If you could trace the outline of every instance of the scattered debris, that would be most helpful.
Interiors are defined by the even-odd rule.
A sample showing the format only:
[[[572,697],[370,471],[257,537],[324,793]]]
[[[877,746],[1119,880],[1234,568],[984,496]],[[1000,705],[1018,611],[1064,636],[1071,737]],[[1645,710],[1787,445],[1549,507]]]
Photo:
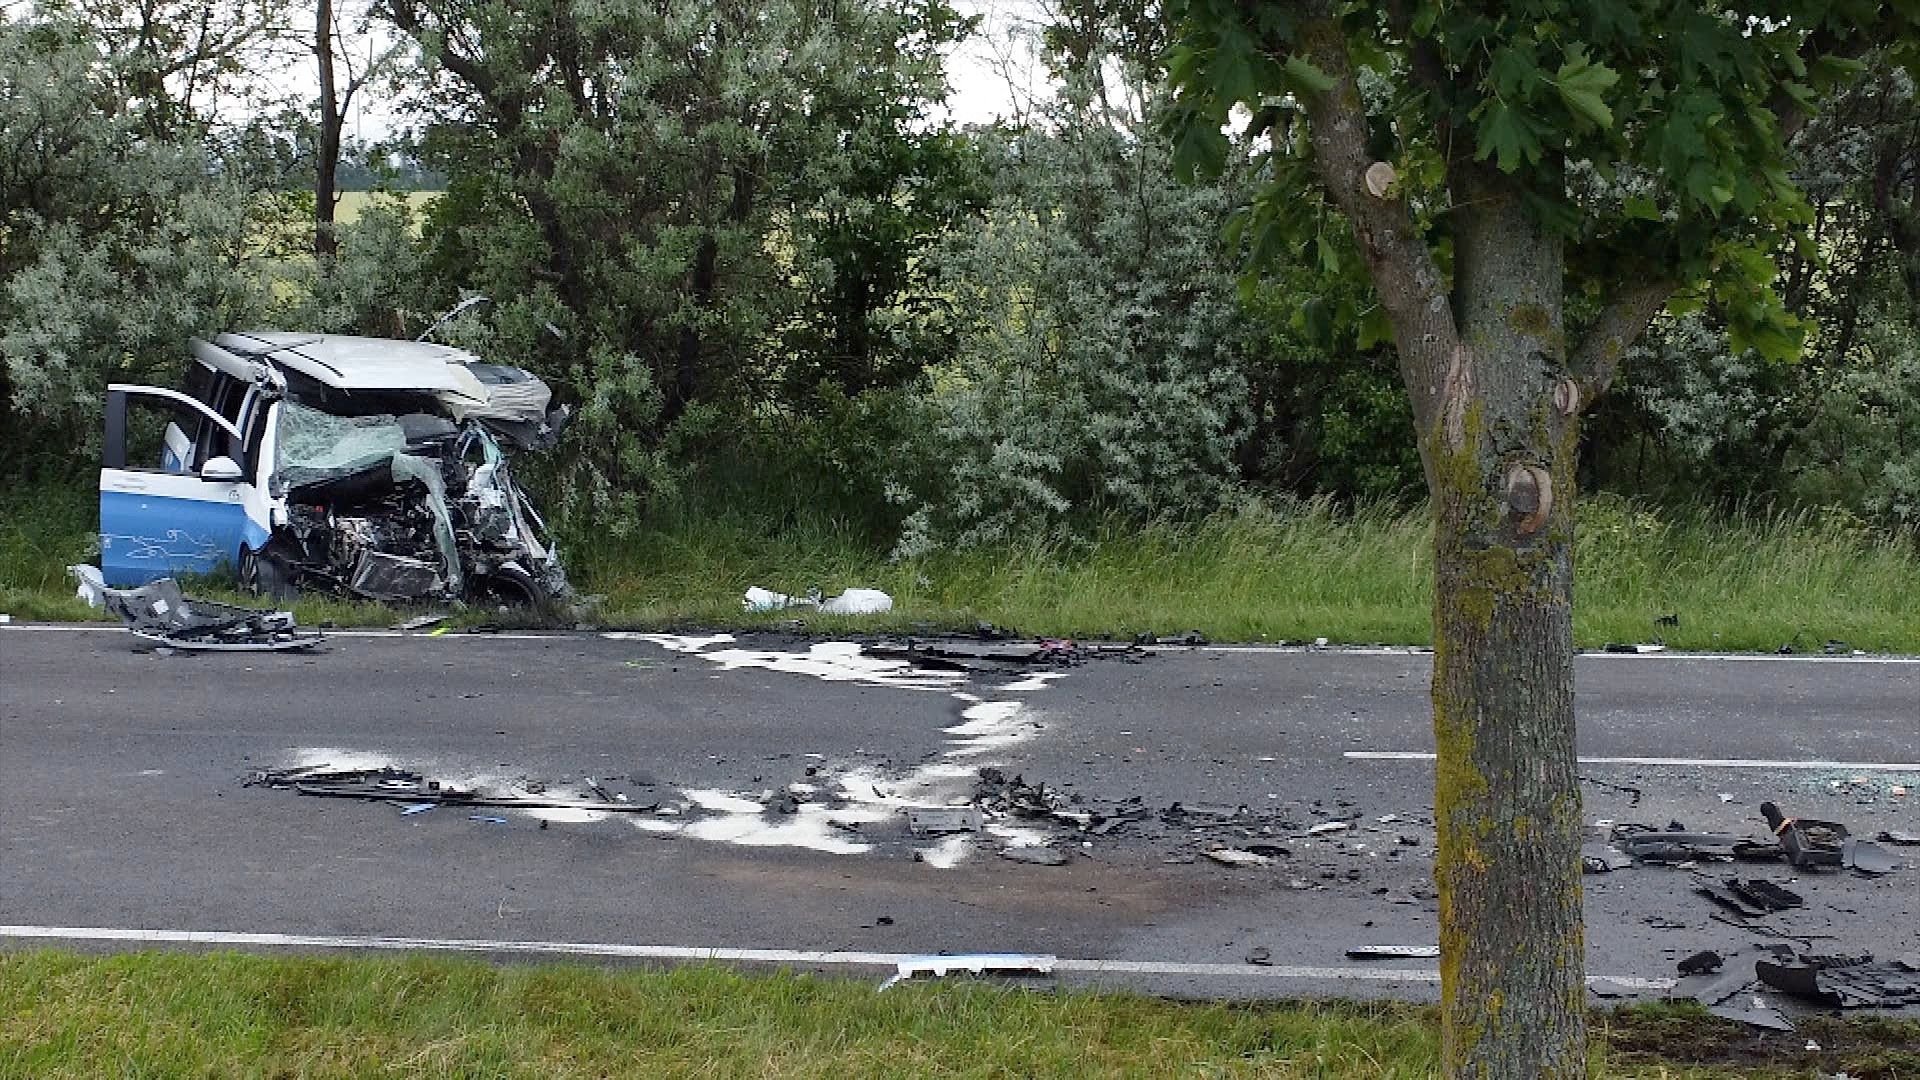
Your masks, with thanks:
[[[159,646],[184,650],[245,651],[280,651],[317,647],[325,638],[320,632],[297,629],[292,612],[257,610],[185,597],[174,578],[163,578],[135,589],[117,589],[107,586],[99,569],[88,564],[68,567],[79,583],[78,598],[118,616],[132,636]]]
[[[1582,775],[1578,777],[1581,782],[1628,795],[1630,799],[1630,806],[1638,806],[1643,795],[1642,790],[1637,787],[1610,782]]]
[[[1802,955],[1796,964],[1777,963],[1761,960],[1756,963],[1756,975],[1768,986],[1794,996],[1844,1008],[1877,1007],[1881,1008],[1920,1004],[1920,965],[1904,961],[1874,962],[1871,957],[1818,957]]]
[[[959,807],[909,807],[904,812],[907,818],[909,831],[917,835],[939,835],[980,831],[985,821],[979,810],[971,806]]]
[[[1842,844],[1842,864],[1861,873],[1873,876],[1891,873],[1903,867],[1900,860],[1873,842],[1848,838]]]
[[[1790,863],[1803,867],[1842,865],[1841,847],[1849,836],[1846,827],[1834,822],[1786,817],[1772,801],[1761,803],[1761,811],[1776,836]]]
[[[1879,842],[1905,846],[1920,846],[1920,833],[1886,830],[1878,833],[1875,838]]]
[[[1749,996],[1739,1003],[1730,1002],[1709,1006],[1707,1011],[1717,1016],[1761,1029],[1789,1033],[1795,1030],[1794,1025],[1782,1013],[1766,1004],[1765,1000],[1757,996]]]
[[[492,793],[465,789],[425,777],[420,773],[388,767],[373,769],[336,769],[320,766],[281,770],[261,770],[248,777],[244,786],[294,790],[301,795],[395,802],[410,808],[417,806],[450,805],[493,808],[589,810],[607,812],[652,812],[659,808],[658,802],[647,804],[584,798],[561,798],[527,792]]]
[[[1350,828],[1350,823],[1343,821],[1330,821],[1314,825],[1306,830],[1306,836],[1320,836],[1344,831]]]
[[[413,617],[394,625],[392,629],[399,631],[415,631],[437,626],[451,618],[450,614],[439,613],[435,614],[424,614]]]
[[[1677,965],[1677,969],[1681,975],[1698,975],[1709,974],[1720,971],[1724,963],[1724,958],[1718,953],[1711,950],[1702,950],[1680,960]]]
[[[1743,899],[1770,912],[1803,906],[1804,900],[1800,895],[1773,882],[1762,879],[1727,878],[1725,883],[1728,888]]]
[[[1603,652],[1621,654],[1652,654],[1666,651],[1666,645],[1657,643],[1639,643],[1635,644],[1615,643],[1608,643],[1603,646]]]
[[[1268,856],[1244,850],[1229,848],[1218,848],[1203,852],[1204,856],[1220,864],[1230,866],[1263,866],[1271,863],[1272,859]]]
[[[1071,855],[1068,851],[1045,846],[1011,846],[1000,849],[999,854],[1002,858],[1017,862],[1045,866],[1062,866],[1071,861]]]
[[[1270,948],[1263,946],[1257,946],[1250,951],[1246,959],[1248,964],[1259,966],[1271,966],[1272,961]]]
[[[1051,975],[1058,958],[1050,955],[986,953],[982,954],[932,955],[909,958],[898,962],[895,975],[886,980],[878,989],[884,990],[901,981],[920,975],[944,977],[953,972],[964,972],[979,976],[988,972],[1025,975]]]
[[[1633,864],[1632,858],[1612,845],[1586,844],[1582,846],[1582,861],[1583,871],[1587,873],[1605,873],[1630,868]]]
[[[1436,958],[1440,956],[1440,948],[1436,945],[1365,945],[1347,948],[1346,957],[1358,959],[1398,958]]]
[[[507,819],[503,817],[491,815],[474,814],[469,816],[469,820],[476,822],[503,825],[507,824]]]

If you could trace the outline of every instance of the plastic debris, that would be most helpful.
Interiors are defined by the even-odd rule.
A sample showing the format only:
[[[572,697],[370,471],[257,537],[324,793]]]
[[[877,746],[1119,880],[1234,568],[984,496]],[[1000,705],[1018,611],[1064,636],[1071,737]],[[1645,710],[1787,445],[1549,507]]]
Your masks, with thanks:
[[[864,588],[854,588],[830,599],[823,599],[817,589],[804,596],[792,596],[755,586],[747,589],[743,595],[743,610],[747,612],[764,612],[796,608],[812,608],[828,614],[857,615],[885,614],[893,609],[893,600],[886,592]]]
[[[1230,866],[1262,866],[1270,864],[1272,859],[1268,856],[1244,850],[1229,848],[1220,848],[1202,852],[1206,857],[1220,864]]]
[[[943,977],[958,971],[980,976],[989,972],[1025,975],[1051,975],[1058,959],[1054,956],[1033,954],[983,953],[979,954],[933,955],[908,958],[897,963],[896,974],[885,981],[878,989],[884,990],[901,981],[921,975]]]
[[[1367,945],[1351,947],[1346,950],[1346,957],[1359,959],[1398,958],[1436,958],[1440,956],[1440,949],[1438,945]]]
[[[259,610],[188,598],[173,578],[163,578],[135,589],[118,589],[107,586],[98,567],[77,564],[68,568],[78,583],[77,598],[120,617],[132,636],[156,645],[185,650],[241,651],[280,651],[311,648],[324,642],[324,634],[297,628],[292,612]]]

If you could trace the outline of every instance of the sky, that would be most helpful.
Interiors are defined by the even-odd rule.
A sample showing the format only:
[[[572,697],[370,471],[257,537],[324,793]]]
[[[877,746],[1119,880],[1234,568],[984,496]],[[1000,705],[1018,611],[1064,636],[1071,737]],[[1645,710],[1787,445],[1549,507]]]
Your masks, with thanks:
[[[961,126],[1009,118],[1027,103],[1046,93],[1047,79],[1032,50],[1032,31],[1043,10],[1040,0],[955,0],[955,7],[964,15],[980,15],[982,23],[975,35],[948,54],[948,74],[951,92],[944,118]],[[377,87],[361,89],[347,119],[347,129],[360,142],[383,139],[404,123],[383,101]],[[317,93],[317,75],[310,59],[282,73],[282,88],[305,96]]]

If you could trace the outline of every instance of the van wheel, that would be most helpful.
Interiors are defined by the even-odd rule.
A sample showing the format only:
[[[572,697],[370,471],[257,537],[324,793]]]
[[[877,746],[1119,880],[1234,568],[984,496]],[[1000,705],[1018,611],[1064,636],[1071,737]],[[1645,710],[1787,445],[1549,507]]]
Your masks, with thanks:
[[[239,584],[244,591],[278,602],[289,602],[297,598],[298,593],[292,582],[292,576],[284,562],[270,552],[257,552],[251,549],[242,549],[239,569]]]
[[[477,582],[478,599],[490,607],[502,607],[515,610],[544,612],[551,602],[547,592],[531,574],[518,566],[508,565],[500,568]]]

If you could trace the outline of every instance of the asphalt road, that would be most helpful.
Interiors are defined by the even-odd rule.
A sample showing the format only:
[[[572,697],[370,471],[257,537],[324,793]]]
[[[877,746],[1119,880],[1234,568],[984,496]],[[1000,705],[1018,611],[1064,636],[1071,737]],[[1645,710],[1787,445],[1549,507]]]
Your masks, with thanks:
[[[410,948],[658,960],[703,956],[879,974],[904,954],[993,951],[1055,955],[1059,981],[1115,983],[1178,995],[1434,994],[1434,960],[1350,961],[1349,946],[1435,941],[1426,654],[1178,647],[1055,670],[949,674],[905,670],[783,637],[729,642],[590,635],[334,636],[319,654],[153,655],[115,630],[0,626],[0,946]],[[1920,829],[1920,663],[1873,658],[1703,658],[1583,656],[1577,670],[1585,817],[1764,835],[1757,804],[1770,797],[1794,815],[1845,821],[1856,834]],[[1717,922],[1687,869],[1638,868],[1585,878],[1590,971],[1656,993],[1678,958],[1703,948],[1750,951],[1780,938]],[[582,793],[587,776],[646,813],[486,811],[498,824],[450,806],[404,817],[396,804],[325,799],[245,784],[255,769],[321,764],[410,768],[453,783]],[[1835,872],[1798,878],[1809,905],[1766,921],[1822,950],[1897,954],[1920,949],[1920,867],[1877,879]],[[1078,797],[1084,810],[1149,812],[1107,834],[988,814],[989,832],[941,838],[909,834],[901,808],[972,800],[983,766]],[[1283,847],[1266,866],[1223,867],[1201,853],[1217,842]],[[1009,861],[999,850],[1041,844],[1074,855],[1061,867]],[[1791,876],[1788,868],[1703,866],[1699,873]],[[1256,946],[1271,953],[1271,966],[1246,963]]]

